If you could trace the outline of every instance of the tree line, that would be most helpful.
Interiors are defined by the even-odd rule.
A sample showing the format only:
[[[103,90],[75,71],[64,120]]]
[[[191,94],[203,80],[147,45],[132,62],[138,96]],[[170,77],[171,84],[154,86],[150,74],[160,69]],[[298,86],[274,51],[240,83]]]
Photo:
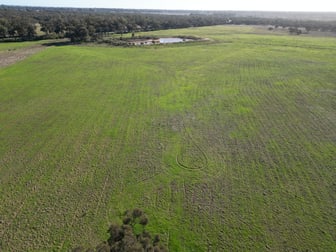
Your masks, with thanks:
[[[268,18],[237,15],[233,12],[197,12],[186,14],[176,14],[175,12],[162,14],[157,14],[133,10],[132,11],[112,9],[90,9],[68,8],[26,7],[4,6],[0,6],[0,40],[21,40],[19,41],[54,38],[70,38],[72,42],[93,41],[109,33],[133,33],[139,31],[150,31],[154,30],[196,27],[229,24],[264,25],[270,25],[286,27],[305,27],[307,31],[313,30],[330,31],[336,32],[336,21],[295,20],[280,18]]]
[[[153,14],[113,12],[108,10],[81,9],[61,8],[18,7],[0,6],[0,39],[6,39],[27,40],[53,38],[69,38],[74,42],[94,40],[108,33],[117,33],[121,34],[139,31],[145,31],[205,26],[220,24],[224,24],[228,22],[228,18],[224,16],[220,16],[216,17],[203,15],[175,15]],[[37,25],[43,33],[43,35],[37,33]]]

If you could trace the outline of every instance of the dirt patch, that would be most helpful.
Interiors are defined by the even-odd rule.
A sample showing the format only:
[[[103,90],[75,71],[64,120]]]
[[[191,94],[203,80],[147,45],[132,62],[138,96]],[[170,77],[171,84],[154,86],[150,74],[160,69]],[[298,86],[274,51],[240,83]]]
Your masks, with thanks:
[[[20,49],[15,50],[11,50],[0,52],[0,68],[6,67],[11,65],[15,64],[15,63],[25,59],[26,58],[45,49],[45,46],[39,45],[37,46],[36,46]]]

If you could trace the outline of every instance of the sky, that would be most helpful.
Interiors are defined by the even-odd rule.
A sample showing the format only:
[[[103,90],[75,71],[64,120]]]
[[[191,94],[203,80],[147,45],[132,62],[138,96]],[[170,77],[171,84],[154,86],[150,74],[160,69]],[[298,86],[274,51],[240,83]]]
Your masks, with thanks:
[[[327,11],[336,12],[336,0],[229,0],[181,0],[104,0],[26,0],[0,0],[0,4],[7,5],[38,6],[65,7],[104,8],[115,8],[138,9],[168,9],[201,10],[250,10],[273,11]]]

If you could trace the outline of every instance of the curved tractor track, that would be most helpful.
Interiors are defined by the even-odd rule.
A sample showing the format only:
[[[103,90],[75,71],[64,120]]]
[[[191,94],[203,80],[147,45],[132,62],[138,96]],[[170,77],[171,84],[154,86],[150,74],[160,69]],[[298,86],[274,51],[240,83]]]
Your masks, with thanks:
[[[196,142],[191,135],[191,134],[187,129],[183,122],[183,129],[185,133],[186,144],[182,147],[180,152],[176,156],[176,162],[180,167],[191,170],[201,170],[206,168],[208,164],[208,158],[206,154]],[[189,158],[183,158],[183,156],[189,156]],[[189,160],[190,158],[195,160],[193,161]]]

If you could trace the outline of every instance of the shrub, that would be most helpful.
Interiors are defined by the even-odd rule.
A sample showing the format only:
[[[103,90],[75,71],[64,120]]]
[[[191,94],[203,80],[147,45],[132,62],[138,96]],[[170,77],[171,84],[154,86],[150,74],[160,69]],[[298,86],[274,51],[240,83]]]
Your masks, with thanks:
[[[129,210],[124,213],[122,225],[112,224],[108,230],[110,236],[107,241],[100,243],[95,249],[91,249],[85,250],[84,248],[80,247],[73,249],[73,252],[82,252],[86,251],[101,252],[165,252],[169,250],[160,244],[160,239],[159,235],[155,235],[154,238],[144,229],[148,223],[148,218],[142,210],[138,209],[135,209],[131,211]]]

